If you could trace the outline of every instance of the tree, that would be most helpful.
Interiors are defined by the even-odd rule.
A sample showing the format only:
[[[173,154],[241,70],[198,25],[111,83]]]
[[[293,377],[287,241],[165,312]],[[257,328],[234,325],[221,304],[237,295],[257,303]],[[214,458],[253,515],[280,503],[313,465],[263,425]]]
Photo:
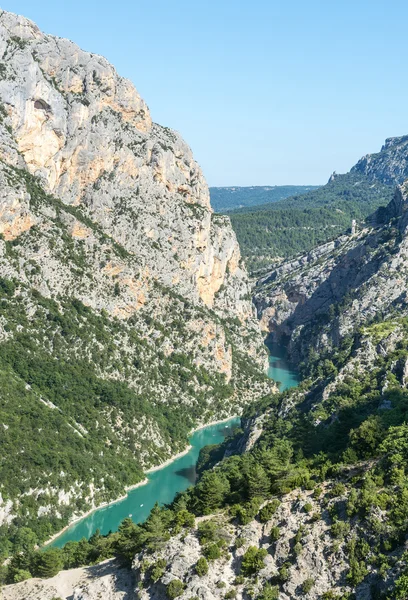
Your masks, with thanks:
[[[257,464],[252,464],[246,470],[247,484],[248,494],[249,498],[258,497],[265,498],[268,494],[270,490],[270,481],[268,476],[264,469],[261,465]]]
[[[224,474],[217,471],[206,471],[197,485],[195,490],[196,506],[201,514],[209,514],[221,507],[226,497],[230,490],[230,486],[228,480]]]
[[[32,576],[30,572],[26,570],[16,570],[14,573],[13,578],[13,582],[15,583],[19,583],[26,580],[31,578]]]
[[[13,541],[13,553],[15,554],[23,552],[29,552],[33,550],[38,541],[35,533],[28,527],[20,527],[17,531]]]
[[[63,567],[63,552],[58,548],[52,548],[44,552],[38,553],[37,558],[37,566],[36,570],[39,576],[43,578],[49,578],[55,576]]]
[[[408,574],[402,574],[397,580],[395,584],[395,598],[398,600],[405,600],[408,596]]]
[[[165,518],[165,511],[162,511],[157,502],[151,511],[151,512],[147,520],[143,526],[142,541],[147,544],[148,548],[155,550],[159,549],[169,536],[169,532],[166,530],[164,516]]]

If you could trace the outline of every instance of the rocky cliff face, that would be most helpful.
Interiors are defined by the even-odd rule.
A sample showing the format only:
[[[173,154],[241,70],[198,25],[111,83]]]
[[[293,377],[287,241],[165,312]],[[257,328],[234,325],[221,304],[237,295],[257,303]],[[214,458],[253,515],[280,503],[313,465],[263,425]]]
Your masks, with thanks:
[[[3,140],[1,155],[4,160],[18,162],[40,179],[44,188],[70,205],[79,206],[113,238],[137,258],[140,270],[146,273],[146,280],[158,279],[194,301],[202,300],[206,306],[229,311],[246,320],[251,314],[246,278],[237,244],[227,218],[213,217],[206,183],[191,151],[177,133],[152,122],[148,108],[131,83],[118,75],[113,67],[102,57],[84,52],[72,42],[43,34],[36,25],[24,18],[3,11],[0,17],[0,46],[1,68],[0,95],[3,105],[2,119],[6,120],[11,138]],[[35,224],[23,205],[14,205],[14,218],[4,218],[2,226],[10,238]],[[86,232],[74,232],[75,237],[85,239]]]
[[[399,137],[394,137],[386,139],[385,143],[382,147],[380,152],[366,155],[353,167],[352,172],[358,172],[363,173],[371,179],[375,179],[387,184],[395,185],[403,183],[408,177],[408,136],[403,136]]]
[[[380,314],[384,317],[398,311],[404,315],[407,310],[406,291],[408,284],[407,258],[408,244],[406,211],[408,206],[407,186],[403,185],[397,189],[394,198],[386,208],[378,210],[370,225],[318,248],[303,257],[284,263],[259,281],[255,293],[255,302],[263,328],[278,337],[288,336],[290,340],[289,347],[293,357],[305,359],[311,347],[318,351],[332,348],[361,324]]]
[[[43,34],[31,21],[4,11],[0,13],[0,294],[2,298],[0,324],[0,375],[11,387],[4,405],[1,455],[7,456],[2,473],[0,514],[9,525],[17,513],[48,519],[53,514],[61,525],[69,516],[122,493],[125,486],[139,480],[144,467],[161,462],[185,446],[188,429],[195,423],[226,416],[271,388],[264,374],[265,362],[261,335],[253,314],[246,271],[228,218],[214,215],[210,205],[208,188],[190,149],[175,131],[152,123],[148,108],[131,83],[121,77],[103,57],[81,51],[73,42]],[[44,467],[24,464],[24,456],[38,446],[38,422],[44,439],[53,438],[57,426],[67,440],[56,453],[74,453],[65,469],[55,471],[56,454],[45,444]],[[20,437],[18,420],[23,414],[20,397],[31,407],[17,462],[15,443]],[[80,467],[83,454],[94,461],[95,472]],[[17,487],[10,481],[25,471],[27,475]],[[106,468],[112,480],[108,485],[102,473]],[[49,369],[49,377],[39,377]]]

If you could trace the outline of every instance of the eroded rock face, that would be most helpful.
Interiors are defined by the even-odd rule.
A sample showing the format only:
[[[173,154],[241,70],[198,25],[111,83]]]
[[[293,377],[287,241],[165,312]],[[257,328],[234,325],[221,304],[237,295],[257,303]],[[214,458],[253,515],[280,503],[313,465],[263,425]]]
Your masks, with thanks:
[[[17,150],[31,173],[41,178],[45,188],[68,204],[82,205],[90,216],[131,253],[137,255],[144,267],[149,267],[149,278],[157,278],[166,285],[174,286],[178,292],[196,301],[200,299],[209,307],[234,313],[244,320],[252,316],[245,271],[241,263],[239,248],[227,217],[213,217],[206,182],[189,148],[177,133],[152,122],[148,108],[130,81],[122,78],[104,58],[83,51],[70,41],[43,34],[36,25],[22,17],[4,12],[0,16],[0,58],[2,65],[0,96],[7,114]],[[31,226],[28,216],[17,220],[10,236]]]
[[[384,316],[397,309],[404,315],[407,311],[406,291],[408,284],[407,260],[408,256],[407,215],[408,198],[407,189],[404,185],[397,188],[394,199],[387,207],[377,212],[370,226],[317,248],[308,254],[294,260],[285,262],[258,282],[255,292],[255,304],[263,328],[278,337],[287,335],[290,339],[289,347],[293,357],[305,358],[311,346],[319,351],[335,346],[346,335],[352,332],[361,324],[380,314]]]
[[[408,178],[408,136],[403,136],[399,137],[393,137],[386,140],[379,153],[365,155],[353,168],[351,172],[359,172],[363,173],[372,179],[376,179],[386,184],[401,184]]]

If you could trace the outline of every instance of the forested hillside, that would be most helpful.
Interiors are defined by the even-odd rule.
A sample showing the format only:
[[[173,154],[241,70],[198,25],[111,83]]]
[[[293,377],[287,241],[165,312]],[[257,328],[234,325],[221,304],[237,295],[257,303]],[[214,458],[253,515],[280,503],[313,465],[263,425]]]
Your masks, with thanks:
[[[305,252],[326,241],[334,238],[351,227],[352,220],[362,221],[379,206],[388,204],[393,194],[394,187],[371,179],[357,171],[346,174],[332,176],[327,184],[313,191],[270,204],[244,209],[231,213],[231,221],[250,271],[256,271],[269,265],[279,258],[286,258]]]
[[[283,312],[274,324],[274,335],[290,335],[291,355],[303,356],[300,386],[279,394],[269,394],[245,410],[242,422],[243,429],[221,446],[204,448],[198,465],[202,476],[196,485],[178,496],[171,506],[155,507],[146,522],[137,526],[127,518],[115,534],[67,545],[64,549],[37,554],[30,545],[12,559],[3,576],[9,581],[33,574],[51,576],[61,567],[74,567],[114,556],[133,569],[135,596],[141,600],[165,600],[199,598],[269,600],[283,600],[302,597],[312,600],[406,600],[408,593],[408,558],[406,548],[408,513],[408,348],[407,259],[408,189],[400,188],[388,209],[388,221],[379,225],[373,217],[371,227],[341,241],[333,251],[316,251],[317,264],[308,265],[306,260],[290,263],[265,284],[270,304]],[[288,285],[289,303],[284,304],[280,285]],[[94,598],[93,586],[89,584],[82,598]]]
[[[223,213],[235,210],[244,207],[249,207],[274,202],[316,189],[317,186],[298,186],[291,185],[287,186],[265,186],[237,187],[210,187],[211,204],[215,211]]]

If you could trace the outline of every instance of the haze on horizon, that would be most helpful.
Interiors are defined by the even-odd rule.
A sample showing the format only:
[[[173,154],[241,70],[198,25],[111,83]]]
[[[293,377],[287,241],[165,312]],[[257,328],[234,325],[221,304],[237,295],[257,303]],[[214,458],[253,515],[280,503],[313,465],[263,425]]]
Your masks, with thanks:
[[[228,0],[193,4],[184,0],[147,2],[124,0],[114,2],[89,0],[85,3],[78,0],[55,2],[48,0],[3,0],[0,7],[32,19],[47,33],[71,39],[85,49],[103,55],[114,64],[120,74],[131,79],[151,110],[153,120],[179,131],[193,150],[210,186],[300,185],[324,184],[333,170],[345,173],[364,153],[378,152],[386,137],[408,134],[405,100],[408,84],[403,76],[408,46],[406,28],[408,5],[402,1],[361,0],[358,4],[349,0],[335,6],[319,0],[287,2],[256,0],[252,3]]]

